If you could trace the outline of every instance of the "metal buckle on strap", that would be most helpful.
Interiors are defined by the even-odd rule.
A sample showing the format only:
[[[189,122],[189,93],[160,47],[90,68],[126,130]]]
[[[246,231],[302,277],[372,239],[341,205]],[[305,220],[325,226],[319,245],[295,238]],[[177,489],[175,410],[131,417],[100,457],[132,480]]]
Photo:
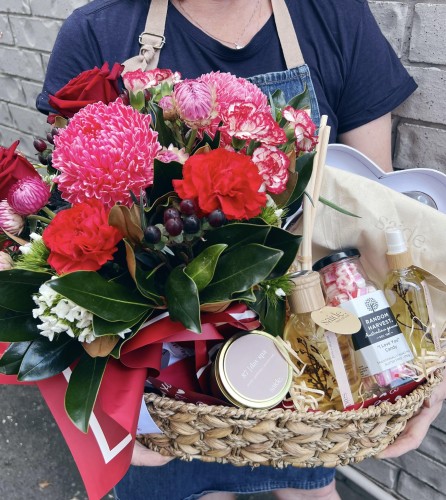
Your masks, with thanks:
[[[157,44],[159,45],[153,45],[153,48],[156,49],[160,49],[164,46],[165,42],[165,36],[159,35],[152,33],[148,32],[144,32],[139,35],[139,42],[142,46],[143,44],[143,38],[146,34],[147,35],[161,39],[159,40],[161,41]]]

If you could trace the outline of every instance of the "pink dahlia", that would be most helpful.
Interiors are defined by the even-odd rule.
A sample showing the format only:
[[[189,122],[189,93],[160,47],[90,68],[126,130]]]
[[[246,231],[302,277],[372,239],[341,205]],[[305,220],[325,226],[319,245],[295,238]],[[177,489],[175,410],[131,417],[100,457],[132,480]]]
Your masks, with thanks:
[[[153,183],[153,162],[161,147],[157,139],[158,134],[151,129],[151,117],[140,113],[131,107],[124,105],[120,99],[110,104],[96,103],[85,107],[72,118],[66,128],[61,130],[55,138],[55,148],[53,154],[53,167],[61,171],[56,179],[63,198],[72,204],[81,203],[90,199],[98,199],[108,208],[117,203],[131,205],[130,191],[138,195],[141,189],[148,187]]]
[[[19,235],[24,227],[24,218],[13,210],[13,209],[5,199],[0,202],[0,229],[8,232],[14,235]]]
[[[229,106],[228,110],[222,113],[223,125],[218,128],[223,134],[243,140],[254,141],[258,141],[264,144],[276,145],[286,142],[286,134],[273,118],[270,111],[259,111],[255,105],[251,103],[234,103]]]
[[[186,123],[189,127],[194,129],[203,128],[211,124],[217,113],[215,90],[213,86],[196,78],[195,80],[185,80],[177,84],[172,95],[175,107],[180,119]]]
[[[47,204],[50,197],[50,187],[41,178],[31,177],[27,177],[16,182],[9,190],[7,200],[9,204],[16,213],[24,216],[37,213],[40,210]]]
[[[288,121],[294,129],[296,140],[296,149],[299,151],[311,151],[317,143],[317,137],[315,136],[316,126],[313,121],[312,121],[308,112],[304,110],[297,110],[289,106],[283,109],[283,117]]]
[[[290,161],[287,155],[274,146],[263,145],[255,149],[251,159],[257,166],[266,186],[267,191],[275,194],[279,194],[285,190],[289,175],[289,169]]]

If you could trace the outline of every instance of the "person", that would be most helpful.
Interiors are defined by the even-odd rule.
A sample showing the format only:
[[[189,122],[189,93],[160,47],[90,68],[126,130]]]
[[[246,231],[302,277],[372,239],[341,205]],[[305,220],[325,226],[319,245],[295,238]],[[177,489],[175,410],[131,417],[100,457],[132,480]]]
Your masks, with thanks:
[[[163,34],[166,42],[159,52],[158,67],[180,72],[183,78],[194,78],[211,71],[229,72],[237,76],[248,78],[267,93],[280,88],[288,99],[308,88],[311,98],[311,116],[317,125],[321,115],[327,115],[331,131],[330,141],[344,143],[361,151],[386,171],[391,171],[391,112],[415,90],[416,86],[381,33],[365,0],[228,0],[171,0],[168,5]],[[130,470],[116,488],[118,500],[136,500],[148,497],[169,500],[202,498],[220,500],[233,498],[233,492],[246,493],[271,490],[278,499],[295,499],[316,498],[330,500],[338,499],[334,481],[335,469],[319,468],[309,469],[260,467],[253,469],[213,463],[172,461],[136,443]],[[37,108],[44,113],[52,112],[47,98],[81,72],[104,63],[124,62],[140,52],[139,35],[143,33],[149,7],[163,0],[94,0],[70,14],[62,26],[49,61],[43,89],[37,99]],[[446,394],[446,384],[441,384],[417,416],[411,419],[402,435],[382,453],[381,457],[395,457],[417,447],[421,442],[430,424],[438,414]]]

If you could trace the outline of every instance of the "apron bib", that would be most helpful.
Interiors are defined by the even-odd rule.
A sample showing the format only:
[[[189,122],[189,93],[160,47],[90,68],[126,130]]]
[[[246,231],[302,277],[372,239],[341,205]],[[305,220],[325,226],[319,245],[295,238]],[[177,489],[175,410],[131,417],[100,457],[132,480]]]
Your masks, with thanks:
[[[306,87],[310,93],[311,117],[314,123],[319,127],[320,121],[320,112],[309,69],[304,60],[293,24],[285,0],[272,0],[272,8],[282,50],[286,64],[288,70],[258,75],[248,78],[249,81],[255,84],[267,95],[280,88],[284,93],[287,100],[303,92]],[[138,37],[141,46],[139,55],[125,61],[123,73],[140,69],[146,71],[157,67],[160,51],[166,42],[164,32],[169,0],[151,0],[144,32]]]

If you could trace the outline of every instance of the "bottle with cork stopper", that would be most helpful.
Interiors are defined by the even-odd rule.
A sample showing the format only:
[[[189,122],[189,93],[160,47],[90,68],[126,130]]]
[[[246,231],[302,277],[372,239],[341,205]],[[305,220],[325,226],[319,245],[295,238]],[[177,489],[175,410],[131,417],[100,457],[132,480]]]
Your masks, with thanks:
[[[294,286],[293,292],[288,298],[288,303],[290,310],[290,316],[284,329],[284,340],[288,341],[299,357],[306,365],[302,375],[296,382],[304,381],[306,386],[323,392],[324,396],[319,402],[318,409],[322,410],[335,409],[341,410],[355,401],[360,382],[360,376],[356,367],[353,344],[350,335],[337,335],[327,331],[324,327],[314,321],[312,313],[325,307],[325,300],[321,286],[320,276],[317,272],[311,271],[304,274],[298,272],[291,275]],[[339,387],[338,379],[343,379],[342,391]],[[337,361],[335,367],[332,357]]]
[[[414,266],[412,256],[401,229],[386,229],[385,236],[388,249],[386,255],[388,264],[390,269],[386,277],[384,285],[384,292],[393,313],[409,345],[414,350],[414,354],[420,354],[422,348],[434,349],[432,331],[433,325],[433,313],[431,297],[422,271]]]

